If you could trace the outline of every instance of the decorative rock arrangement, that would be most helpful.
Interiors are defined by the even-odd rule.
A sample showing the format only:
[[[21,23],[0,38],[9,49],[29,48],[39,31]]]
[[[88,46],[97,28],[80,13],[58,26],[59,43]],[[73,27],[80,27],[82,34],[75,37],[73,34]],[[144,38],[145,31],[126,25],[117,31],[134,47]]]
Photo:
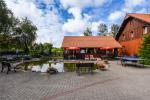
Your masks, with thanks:
[[[50,67],[47,72],[50,74],[57,74],[58,72],[58,70],[56,68]]]

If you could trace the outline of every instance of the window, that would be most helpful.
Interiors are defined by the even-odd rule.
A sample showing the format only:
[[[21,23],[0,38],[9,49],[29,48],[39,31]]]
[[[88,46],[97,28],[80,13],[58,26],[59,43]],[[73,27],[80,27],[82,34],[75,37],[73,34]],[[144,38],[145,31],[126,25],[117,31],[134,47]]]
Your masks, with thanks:
[[[134,38],[134,34],[132,30],[131,33],[131,38]]]
[[[148,32],[148,27],[144,27],[144,31],[143,34],[147,34]]]
[[[131,24],[129,25],[132,25],[132,21],[128,22]]]
[[[125,34],[121,35],[123,36],[123,40],[125,40]]]

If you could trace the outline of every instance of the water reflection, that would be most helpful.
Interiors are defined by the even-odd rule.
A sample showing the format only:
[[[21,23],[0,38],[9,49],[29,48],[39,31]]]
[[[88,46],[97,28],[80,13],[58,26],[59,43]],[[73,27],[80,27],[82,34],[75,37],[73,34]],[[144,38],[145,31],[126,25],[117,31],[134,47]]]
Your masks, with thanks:
[[[29,63],[25,63],[18,66],[20,69],[26,70],[30,70],[34,72],[46,72],[51,68],[55,69],[59,72],[74,72],[76,69],[76,64],[74,63],[66,63],[60,62],[56,63],[42,62],[43,63],[39,62],[31,62]],[[93,70],[96,68],[95,66]]]
[[[51,67],[54,68],[56,68],[58,72],[64,72],[64,63],[60,62],[62,63],[51,63]]]
[[[64,64],[62,63],[50,63],[52,64],[47,64],[37,65],[33,65],[31,69],[31,71],[36,72],[46,72],[50,69],[48,68],[54,68],[59,72],[64,72]]]

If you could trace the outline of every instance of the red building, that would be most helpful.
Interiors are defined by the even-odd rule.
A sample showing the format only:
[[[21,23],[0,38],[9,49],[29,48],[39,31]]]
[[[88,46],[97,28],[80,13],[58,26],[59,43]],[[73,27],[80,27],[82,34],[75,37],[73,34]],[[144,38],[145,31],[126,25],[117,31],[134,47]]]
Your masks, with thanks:
[[[125,17],[123,22],[117,34],[116,35],[116,40],[121,44],[123,48],[122,52],[118,52],[122,54],[124,53],[124,54],[129,56],[138,54],[139,49],[143,41],[143,37],[146,35],[150,34],[150,14],[127,14]]]
[[[83,59],[87,56],[89,55],[95,57],[93,58],[97,58],[101,57],[101,56],[106,54],[106,50],[112,54],[113,50],[116,48],[121,48],[121,46],[113,37],[109,36],[65,36],[62,44],[62,48],[64,49],[64,59],[73,59],[71,58],[79,59]]]

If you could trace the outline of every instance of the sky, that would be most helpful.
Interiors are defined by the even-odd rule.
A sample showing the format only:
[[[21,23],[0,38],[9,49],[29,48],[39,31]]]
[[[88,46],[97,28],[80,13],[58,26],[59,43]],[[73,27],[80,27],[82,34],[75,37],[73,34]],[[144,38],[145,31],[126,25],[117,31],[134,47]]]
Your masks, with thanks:
[[[7,6],[14,14],[17,18],[21,19],[25,17],[29,19],[36,25],[38,29],[37,34],[37,38],[36,42],[39,43],[46,43],[44,42],[52,43],[56,47],[60,47],[64,36],[81,36],[83,35],[83,31],[88,27],[90,27],[93,33],[93,35],[96,35],[98,31],[97,26],[101,23],[103,23],[107,25],[110,31],[110,26],[113,24],[117,24],[121,25],[122,22],[126,13],[150,13],[150,0],[3,0],[6,2]]]

